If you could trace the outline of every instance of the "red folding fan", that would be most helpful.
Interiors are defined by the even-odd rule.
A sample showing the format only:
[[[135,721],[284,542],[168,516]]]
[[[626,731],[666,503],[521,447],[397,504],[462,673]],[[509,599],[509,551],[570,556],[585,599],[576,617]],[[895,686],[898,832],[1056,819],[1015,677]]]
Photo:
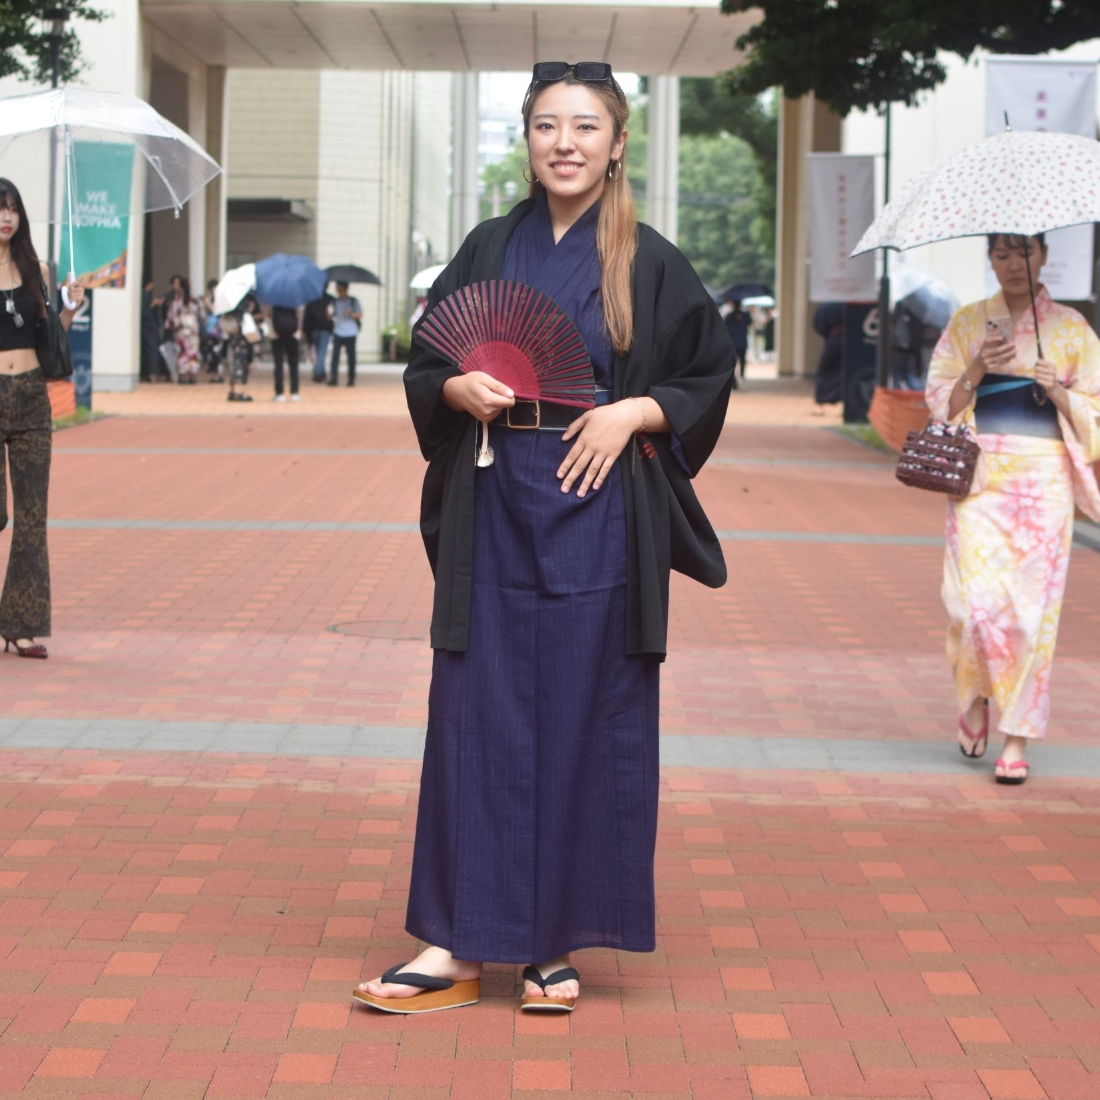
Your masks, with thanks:
[[[441,301],[421,324],[417,337],[453,362],[463,372],[483,371],[511,388],[519,399],[546,401],[586,409],[594,408],[594,373],[582,335],[564,311],[548,297],[532,287],[512,281],[496,280],[464,286]]]

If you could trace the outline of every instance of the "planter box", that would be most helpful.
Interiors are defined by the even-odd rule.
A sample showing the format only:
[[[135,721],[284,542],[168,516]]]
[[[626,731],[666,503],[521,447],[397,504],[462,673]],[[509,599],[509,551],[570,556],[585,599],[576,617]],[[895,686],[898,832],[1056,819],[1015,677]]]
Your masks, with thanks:
[[[48,382],[47,387],[50,400],[53,418],[57,419],[75,415],[76,410],[75,397],[75,385],[71,379]]]
[[[885,443],[899,453],[909,432],[922,429],[928,421],[929,411],[922,392],[918,391],[876,388],[867,418]]]

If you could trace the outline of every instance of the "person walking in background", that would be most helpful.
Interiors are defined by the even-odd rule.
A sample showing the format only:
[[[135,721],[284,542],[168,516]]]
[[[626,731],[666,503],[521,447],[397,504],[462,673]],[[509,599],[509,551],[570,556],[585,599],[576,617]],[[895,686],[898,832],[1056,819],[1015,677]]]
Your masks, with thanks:
[[[751,319],[743,309],[740,301],[731,301],[731,311],[725,316],[725,324],[732,341],[736,355],[735,376],[737,364],[740,368],[740,375],[743,381],[745,376]]]
[[[220,328],[226,338],[226,364],[229,386],[226,400],[233,402],[250,402],[254,399],[240,388],[246,383],[253,347],[261,338],[252,313],[242,304],[235,310],[222,315],[219,319]]]
[[[813,317],[813,329],[825,340],[815,373],[813,415],[824,416],[827,405],[840,403],[843,398],[844,339],[844,305],[840,301],[820,304]]]
[[[976,434],[982,452],[968,497],[948,500],[943,598],[949,618],[947,652],[954,671],[959,717],[958,741],[963,754],[975,759],[985,754],[991,722],[990,700],[996,712],[995,729],[1006,739],[994,772],[999,783],[1022,783],[1027,777],[1026,742],[1045,736],[1050,714],[1050,685],[1056,639],[1071,550],[1075,506],[1100,521],[1100,491],[1092,464],[1100,460],[1100,340],[1079,312],[1053,301],[1039,278],[1048,253],[1043,235],[1027,238],[998,234],[988,239],[989,258],[1001,289],[993,298],[963,307],[952,317],[933,354],[925,393],[933,419],[965,424]],[[1032,306],[1031,286],[1035,286],[1038,340]]]
[[[176,345],[178,378],[180,384],[195,384],[201,363],[200,348],[200,329],[198,305],[191,295],[189,282],[184,276],[176,275],[171,278],[171,291],[167,306],[166,329],[173,337]]]
[[[333,307],[335,299],[325,291],[321,297],[310,302],[304,307],[302,323],[303,336],[313,355],[313,381],[321,383],[326,381],[327,357],[333,330]]]
[[[329,385],[334,386],[338,385],[339,360],[342,348],[346,353],[348,366],[348,386],[355,386],[356,364],[356,342],[363,314],[358,299],[348,295],[348,283],[337,283],[337,296],[333,304],[333,349]]]
[[[161,317],[162,299],[155,298],[155,285],[152,280],[145,284],[142,294],[140,329],[141,344],[140,373],[141,380],[149,382],[158,382],[167,374],[161,362],[160,350],[162,322]]]
[[[516,400],[509,387],[485,372],[467,374],[414,340],[404,386],[427,469],[420,523],[435,578],[429,715],[406,926],[425,948],[417,958],[357,987],[352,996],[386,1012],[420,1012],[477,1001],[483,962],[525,963],[522,1010],[572,1011],[580,991],[568,952],[597,946],[643,952],[655,950],[654,864],[659,786],[659,669],[666,649],[669,571],[674,568],[716,588],[726,581],[721,547],[690,485],[722,433],[735,356],[715,305],[682,253],[637,219],[624,165],[629,106],[607,63],[537,64],[522,109],[532,192],[507,215],[476,227],[432,288],[426,318],[447,294],[488,278],[518,281],[547,294],[571,318],[586,342],[594,372],[594,409]],[[495,462],[481,469],[473,460],[482,422],[488,422]]]
[[[45,645],[35,640],[51,635],[51,598],[47,532],[48,494],[52,447],[52,412],[44,375],[35,346],[35,328],[46,312],[45,288],[49,275],[47,265],[37,258],[22,197],[12,181],[0,178],[0,531],[7,527],[8,517],[4,451],[11,481],[14,523],[3,590],[0,594],[0,632],[6,654],[13,647],[19,657],[45,659],[48,655]],[[84,289],[72,280],[65,288],[60,318],[66,331],[84,298]]]
[[[284,358],[289,371],[290,399],[294,402],[299,402],[299,367],[300,349],[298,335],[299,318],[297,310],[285,307],[277,306],[272,308],[271,319],[273,329],[272,344],[272,353],[274,365],[274,385],[275,391],[272,401],[283,403],[286,399],[284,392]]]
[[[225,349],[225,341],[220,329],[217,316],[214,310],[214,295],[218,280],[210,279],[207,284],[206,292],[199,303],[199,314],[201,330],[200,348],[209,383],[222,383],[221,367]]]

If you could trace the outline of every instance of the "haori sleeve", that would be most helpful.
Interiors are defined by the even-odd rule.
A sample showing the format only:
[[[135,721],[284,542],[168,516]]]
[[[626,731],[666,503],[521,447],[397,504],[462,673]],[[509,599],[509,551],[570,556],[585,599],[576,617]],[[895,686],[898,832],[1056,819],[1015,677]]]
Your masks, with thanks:
[[[1082,450],[1085,461],[1090,464],[1100,461],[1100,339],[1088,323],[1082,317],[1079,322],[1083,334],[1082,347],[1078,356],[1074,378],[1067,389],[1070,403],[1070,423]]]
[[[437,279],[430,291],[424,313],[413,329],[410,356],[403,377],[407,402],[422,454],[430,462],[453,435],[466,427],[467,415],[451,408],[443,400],[442,391],[446,380],[461,373],[456,366],[416,339],[421,324],[442,299],[466,281],[464,274],[469,268],[468,241]]]
[[[947,421],[951,394],[959,378],[966,370],[970,360],[969,352],[972,341],[975,314],[984,307],[984,303],[966,306],[955,313],[944,330],[933,352],[929,367],[925,392],[925,398],[933,420]],[[965,407],[955,418],[955,422],[963,421],[970,410]]]

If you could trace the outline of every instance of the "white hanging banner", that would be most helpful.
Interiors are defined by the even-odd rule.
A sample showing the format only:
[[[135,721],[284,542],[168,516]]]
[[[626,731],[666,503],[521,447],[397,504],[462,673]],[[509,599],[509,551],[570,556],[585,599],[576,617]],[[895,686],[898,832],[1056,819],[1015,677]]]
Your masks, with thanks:
[[[1011,129],[1069,133],[1095,139],[1097,130],[1097,64],[1093,62],[1070,62],[1011,57],[987,57],[986,62],[986,136],[1004,131],[1006,113]],[[1054,299],[1085,300],[1092,294],[1094,228],[1090,224],[1057,230],[1046,235],[1050,256],[1043,272],[1043,280]],[[999,287],[987,262],[986,285],[990,295]],[[1057,180],[1052,180],[1052,188],[1057,188]]]
[[[864,232],[874,219],[874,157],[869,155],[821,153],[807,155],[807,177],[809,201],[810,255],[810,300],[816,303],[833,301],[846,302],[874,301],[877,297],[874,253],[854,257],[850,255]]]

